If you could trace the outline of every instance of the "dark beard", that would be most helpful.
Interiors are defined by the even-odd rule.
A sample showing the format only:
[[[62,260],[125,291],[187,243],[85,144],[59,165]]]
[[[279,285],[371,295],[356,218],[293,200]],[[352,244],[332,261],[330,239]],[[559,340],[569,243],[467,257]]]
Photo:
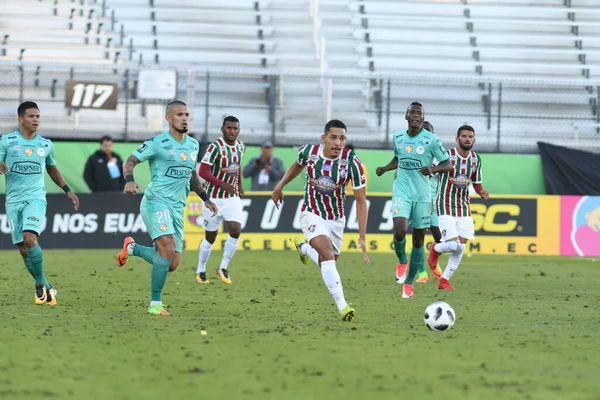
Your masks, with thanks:
[[[178,133],[185,134],[189,131],[188,130],[187,128],[179,128],[181,129],[174,128]]]
[[[471,150],[473,146],[474,145],[464,145],[460,143],[459,142],[459,146],[462,150],[467,151]]]

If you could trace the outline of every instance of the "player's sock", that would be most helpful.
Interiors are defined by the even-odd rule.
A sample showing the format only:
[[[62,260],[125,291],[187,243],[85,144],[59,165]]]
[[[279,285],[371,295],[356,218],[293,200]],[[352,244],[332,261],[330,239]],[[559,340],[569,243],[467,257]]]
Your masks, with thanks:
[[[451,253],[455,251],[459,248],[460,242],[458,241],[448,241],[450,242],[436,243],[434,246],[434,250],[438,252],[439,253],[446,253],[450,252]]]
[[[26,268],[33,278],[35,279],[35,275],[34,270],[32,264],[31,266],[30,258],[23,258],[24,263]]]
[[[422,277],[424,274],[426,277],[425,263],[423,262],[419,264],[418,269],[418,273],[419,277]],[[423,253],[424,255],[424,250]]]
[[[315,262],[318,266],[319,264],[319,255],[318,253],[313,247],[306,243],[305,243],[300,246],[300,253],[303,255],[309,256],[313,262]]]
[[[325,261],[321,263],[321,271],[323,280],[326,285],[336,304],[340,312],[348,305],[344,297],[343,289],[341,279],[336,267],[336,263],[333,259],[329,261]]]
[[[195,274],[199,274],[206,271],[206,265],[212,250],[212,244],[205,239],[203,239],[199,247],[199,255],[198,266]]]
[[[219,269],[227,269],[229,263],[236,251],[238,246],[239,239],[236,239],[229,236],[225,244],[224,249],[222,260]]]
[[[395,237],[394,240],[394,248],[400,264],[407,264],[406,247],[406,238],[399,242],[395,240]]]
[[[163,257],[156,253],[153,262],[152,266],[151,289],[151,300],[161,302],[162,300],[162,292],[165,285],[171,261]]]
[[[449,280],[457,269],[462,258],[466,244],[461,243],[458,247],[458,249],[454,251],[450,254],[447,266],[444,270],[442,277],[447,280]]]
[[[154,264],[154,258],[157,253],[155,248],[154,247],[142,246],[138,244],[134,244],[132,252],[132,255],[143,258],[146,261],[151,264]]]
[[[411,251],[411,255],[407,277],[405,283],[412,285],[413,284],[418,271],[419,271],[420,267],[424,262],[424,246],[418,247],[413,247]]]
[[[34,273],[34,277],[37,284],[43,284],[48,287],[48,285],[44,275],[43,262],[43,256],[41,247],[37,243],[34,247],[26,249],[28,256],[29,261]]]

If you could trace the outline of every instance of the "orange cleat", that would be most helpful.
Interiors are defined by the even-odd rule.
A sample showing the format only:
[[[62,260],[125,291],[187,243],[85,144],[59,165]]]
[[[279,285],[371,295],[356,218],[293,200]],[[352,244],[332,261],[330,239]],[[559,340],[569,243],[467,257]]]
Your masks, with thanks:
[[[450,285],[448,280],[444,278],[442,278],[438,286],[438,289],[443,290],[455,290],[455,288]]]
[[[116,261],[118,266],[121,267],[127,264],[129,256],[127,249],[129,244],[134,243],[135,243],[134,239],[131,237],[127,237],[124,241],[122,250],[117,254]]]

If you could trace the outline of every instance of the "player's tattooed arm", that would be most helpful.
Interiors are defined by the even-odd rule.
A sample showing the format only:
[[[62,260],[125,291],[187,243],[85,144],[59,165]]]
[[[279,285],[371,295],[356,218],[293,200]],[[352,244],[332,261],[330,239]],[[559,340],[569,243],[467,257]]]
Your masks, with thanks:
[[[68,198],[73,202],[74,208],[77,211],[79,207],[79,199],[70,188],[65,181],[62,176],[58,168],[54,165],[47,165],[46,170],[48,174],[54,183],[62,189],[66,193]]]
[[[376,175],[381,177],[384,173],[392,170],[396,170],[398,167],[398,159],[395,155],[393,158],[387,165],[383,166],[377,167],[376,171]]]
[[[201,183],[199,176],[196,171],[193,171],[190,180],[190,189],[196,193],[204,202],[205,207],[212,211],[214,217],[218,212],[218,208],[209,198]]]
[[[123,165],[123,174],[125,178],[126,184],[124,189],[125,193],[130,194],[136,194],[137,190],[141,190],[140,186],[135,182],[133,174],[133,170],[136,165],[140,163],[139,159],[132,155],[130,155],[127,159]]]

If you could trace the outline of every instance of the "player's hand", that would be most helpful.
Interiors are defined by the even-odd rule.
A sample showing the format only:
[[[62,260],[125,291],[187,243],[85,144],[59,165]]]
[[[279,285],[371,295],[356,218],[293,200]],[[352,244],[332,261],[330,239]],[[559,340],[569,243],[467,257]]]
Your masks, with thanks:
[[[489,197],[489,192],[486,190],[484,189],[480,191],[479,195],[481,198],[486,200],[489,199],[490,195]]]
[[[221,187],[224,191],[230,195],[237,195],[238,193],[237,188],[232,185],[226,182],[223,182],[221,186]]]
[[[70,190],[67,194],[67,197],[72,200],[74,207],[75,211],[77,211],[79,207],[79,200],[77,196],[71,191]]]
[[[365,264],[369,264],[370,262],[369,257],[367,253],[366,244],[366,240],[364,236],[360,236],[358,242],[362,252],[363,256],[363,260]]]
[[[141,192],[141,188],[137,183],[133,182],[127,182],[124,189],[125,193],[132,195],[135,195],[139,189]]]
[[[8,173],[8,169],[7,165],[4,162],[0,162],[0,175],[6,175]]]
[[[212,215],[213,217],[217,215],[218,211],[218,209],[215,203],[214,204],[211,200],[207,200],[209,201],[204,202],[204,206],[210,210],[213,214]]]
[[[273,192],[271,197],[277,209],[281,208],[280,207],[283,203],[284,197],[283,193],[281,189],[275,188]]]
[[[433,174],[434,173],[432,167],[424,167],[419,170],[419,171],[422,175],[429,176]]]
[[[387,171],[383,168],[385,167],[377,167],[376,170],[376,174],[377,176],[381,176]]]
[[[242,197],[246,194],[245,193],[242,187],[240,186],[239,185],[238,192],[240,197]]]

